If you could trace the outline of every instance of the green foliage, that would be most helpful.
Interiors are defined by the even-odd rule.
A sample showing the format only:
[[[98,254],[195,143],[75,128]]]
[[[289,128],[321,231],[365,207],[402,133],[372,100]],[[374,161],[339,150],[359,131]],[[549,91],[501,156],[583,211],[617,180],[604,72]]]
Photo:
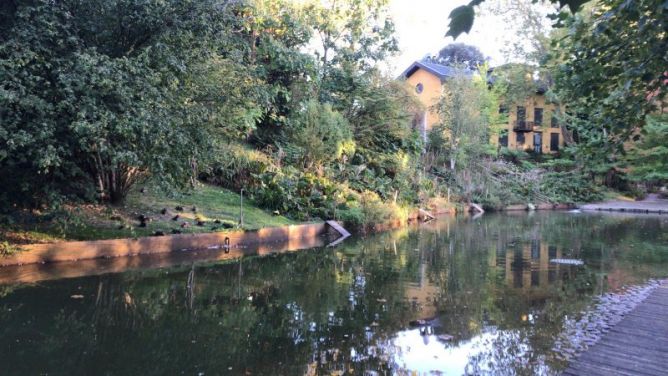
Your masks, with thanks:
[[[449,186],[454,186],[465,201],[470,201],[472,197],[484,184],[486,172],[482,162],[493,155],[494,150],[489,141],[492,134],[498,134],[496,127],[499,121],[498,116],[498,98],[493,91],[488,90],[485,78],[487,69],[483,66],[480,73],[471,77],[463,74],[453,78],[444,84],[443,94],[437,108],[442,122],[434,127],[429,136],[429,151],[432,155],[433,161],[430,165],[431,172],[442,177],[447,177]]]
[[[422,145],[412,127],[413,115],[421,106],[404,84],[380,74],[376,64],[398,50],[386,0],[345,1],[329,4],[258,0],[240,2],[103,0],[56,2],[38,0],[2,4],[0,27],[5,38],[0,46],[0,176],[7,189],[0,191],[0,209],[15,212],[27,207],[42,207],[52,212],[61,204],[98,201],[120,204],[137,183],[147,180],[168,192],[197,186],[196,178],[237,191],[244,189],[265,206],[300,218],[335,217],[337,209],[361,212],[365,222],[377,211],[357,206],[364,191],[382,201],[418,202],[419,158]],[[60,216],[62,233],[72,234],[80,227],[71,222],[79,216]],[[322,49],[311,55],[313,37],[322,41]]]
[[[356,93],[357,97],[354,104],[346,110],[347,118],[351,125],[358,147],[362,149],[377,152],[392,152],[403,150],[411,154],[416,154],[421,150],[421,146],[416,139],[416,135],[412,127],[413,114],[421,110],[421,105],[415,97],[408,89],[405,84],[375,73],[368,78]]]
[[[352,140],[352,134],[348,124],[341,114],[333,110],[329,104],[321,104],[314,100],[306,102],[303,109],[296,114],[284,132],[285,142],[284,148],[290,159],[307,169],[319,168],[323,165],[334,161],[345,155],[350,156],[354,151],[354,144]]]
[[[527,99],[535,95],[537,91],[546,91],[548,84],[543,76],[539,77],[535,79],[534,75],[537,70],[533,65],[510,63],[494,68],[491,77],[493,84],[493,91],[499,96],[501,108],[510,109],[519,104],[521,105],[525,103]]]
[[[11,244],[7,241],[0,241],[0,257],[7,256],[9,256],[19,251],[19,249],[16,245],[12,244]]]
[[[129,0],[53,2],[17,2],[3,22],[5,40],[0,47],[0,76],[3,86],[0,96],[0,149],[7,151],[0,161],[2,180],[12,188],[4,193],[3,202],[12,205],[37,205],[47,203],[60,196],[95,197],[113,202],[122,200],[134,183],[150,175],[159,175],[164,185],[185,185],[193,175],[192,163],[203,158],[208,147],[211,129],[218,126],[225,133],[242,133],[252,124],[253,112],[239,114],[246,100],[220,95],[245,78],[219,72],[231,72],[230,61],[217,57],[217,49],[227,29],[225,11],[212,1],[188,1],[138,2]],[[227,105],[236,107],[231,113]]]
[[[599,201],[603,198],[603,193],[600,187],[590,178],[580,170],[575,169],[568,171],[556,171],[545,173],[542,177],[540,183],[540,190],[542,194],[549,198],[551,202],[560,203],[575,203]]]
[[[200,179],[210,183],[214,184],[237,191],[244,189],[247,191],[251,191],[259,187],[263,183],[261,178],[263,174],[278,171],[278,168],[270,157],[263,153],[238,143],[220,143],[213,151],[208,163],[202,169],[199,174]]]
[[[450,161],[450,169],[455,170],[458,165],[467,166],[472,161],[490,152],[489,148],[490,128],[492,121],[491,114],[497,112],[490,109],[494,106],[485,82],[480,76],[470,77],[462,74],[447,81],[444,85],[443,93],[437,109],[441,118],[441,123],[436,126],[430,137],[430,148],[438,152],[444,153]]]
[[[452,10],[449,16],[450,21],[448,30],[445,36],[451,36],[456,39],[461,33],[469,33],[473,25],[475,14],[473,6],[478,4],[483,1],[477,1],[474,5],[472,1],[472,3],[468,5],[460,6]]]
[[[438,54],[434,59],[435,62],[443,65],[452,66],[463,66],[473,71],[485,63],[485,57],[481,51],[475,46],[462,43],[451,43],[440,50]]]
[[[665,34],[667,20],[665,2],[660,0],[633,1],[613,0],[602,0],[594,9],[591,16],[577,14],[567,21],[568,36],[555,42],[555,53],[564,62],[556,67],[555,93],[567,104],[569,114],[565,120],[577,133],[577,157],[580,163],[605,174],[616,168],[623,156],[625,144],[643,126],[646,116],[656,110],[656,105],[665,99],[664,80],[668,43]]]
[[[630,177],[635,180],[641,182],[655,182],[657,183],[668,182],[668,113],[654,116],[648,116],[638,141],[633,144],[629,153],[628,160],[629,167],[631,168]]]

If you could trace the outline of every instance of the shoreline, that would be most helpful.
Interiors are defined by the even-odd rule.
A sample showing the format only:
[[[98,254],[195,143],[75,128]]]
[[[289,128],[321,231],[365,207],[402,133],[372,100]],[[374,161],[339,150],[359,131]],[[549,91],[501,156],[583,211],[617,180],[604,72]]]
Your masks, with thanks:
[[[201,233],[83,241],[66,241],[17,245],[18,251],[8,255],[0,256],[0,284],[33,282],[46,279],[67,278],[116,272],[137,268],[147,264],[166,266],[189,261],[195,262],[229,260],[252,255],[260,256],[325,246],[330,243],[327,239],[340,241],[345,237],[325,222],[319,222],[263,228],[249,231],[241,230]],[[364,225],[350,232],[362,235],[392,230],[420,222],[422,218],[416,208],[405,220],[396,220],[383,223]],[[555,211],[582,208],[575,205],[561,204],[545,204],[532,207],[528,205],[508,205],[497,213],[517,213],[523,211]],[[438,217],[460,214],[452,207],[435,207],[430,213]]]
[[[612,200],[595,203],[591,203],[582,205],[578,208],[585,211],[611,211],[637,213],[656,214],[668,214],[668,199],[664,199],[660,198],[656,195],[649,195],[646,199],[639,201],[634,201]]]
[[[66,262],[74,262],[84,260],[117,258],[141,255],[209,250],[216,250],[226,254],[236,249],[242,249],[252,246],[262,249],[291,248],[298,247],[304,239],[313,239],[327,235],[328,227],[325,222],[318,223],[291,225],[276,227],[268,227],[252,231],[237,231],[171,235],[85,241],[66,241],[51,243],[43,243],[20,245],[17,252],[0,257],[0,269],[9,266],[18,266],[30,264],[48,264]]]

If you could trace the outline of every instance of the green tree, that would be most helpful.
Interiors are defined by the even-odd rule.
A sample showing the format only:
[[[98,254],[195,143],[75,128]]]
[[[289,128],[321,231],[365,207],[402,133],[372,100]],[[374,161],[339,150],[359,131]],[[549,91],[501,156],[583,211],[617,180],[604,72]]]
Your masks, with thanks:
[[[631,148],[628,160],[631,170],[630,174],[631,178],[639,182],[654,183],[668,182],[668,114],[647,116],[647,121],[641,133],[639,141],[635,142]]]
[[[132,185],[150,175],[159,176],[159,180],[167,185],[183,185],[194,175],[193,166],[206,155],[212,126],[226,133],[243,133],[250,123],[247,114],[229,113],[227,105],[244,105],[238,92],[236,98],[224,94],[226,89],[244,83],[244,73],[221,76],[220,71],[236,72],[230,60],[220,59],[219,50],[228,28],[229,10],[212,1],[157,1],[139,2],[130,0],[54,2],[39,0],[14,2],[7,6],[8,16],[2,18],[5,39],[0,46],[0,77],[3,83],[0,93],[0,149],[4,150],[0,163],[0,175],[10,187],[4,194],[4,200],[11,205],[44,204],[64,195],[114,202],[122,200]]]
[[[316,5],[309,11],[312,17],[310,22],[322,46],[314,52],[320,63],[319,84],[320,101],[331,103],[339,111],[349,118],[359,97],[359,91],[364,91],[364,86],[372,80],[376,70],[376,64],[399,50],[394,33],[394,25],[389,15],[387,0],[346,0],[328,3],[326,6]]]
[[[305,168],[309,169],[322,167],[326,163],[331,162],[341,157],[344,153],[351,154],[355,150],[349,126],[346,120],[328,104],[321,104],[314,99],[305,104],[303,109],[298,112],[285,132],[286,142],[285,147],[289,154]]]
[[[462,43],[451,43],[440,50],[438,54],[433,60],[440,64],[451,66],[459,66],[463,65],[470,70],[477,70],[478,66],[485,64],[485,58],[482,52],[475,46]]]
[[[437,106],[441,121],[430,133],[429,148],[430,154],[435,155],[435,162],[431,167],[431,172],[439,176],[448,178],[447,183],[456,188],[464,197],[467,202],[471,202],[476,191],[483,188],[486,183],[488,172],[484,161],[493,154],[494,149],[490,142],[491,135],[498,134],[498,127],[501,119],[498,111],[499,101],[495,91],[489,90],[486,78],[486,68],[484,65],[480,72],[471,76],[461,74],[445,82],[442,96]],[[447,164],[447,169],[442,167]]]
[[[568,21],[568,36],[557,42],[555,48],[563,63],[556,67],[555,88],[557,96],[566,104],[570,115],[565,119],[577,133],[577,159],[596,173],[606,173],[609,178],[625,153],[624,146],[634,134],[643,128],[646,116],[656,110],[656,105],[665,99],[664,71],[668,63],[668,39],[664,36],[668,21],[664,2],[657,0],[648,0],[629,2],[618,0],[602,0],[591,16],[578,14]]]
[[[450,171],[455,171],[459,168],[465,168],[472,161],[486,154],[489,150],[489,142],[492,122],[490,118],[494,112],[492,108],[491,95],[484,78],[479,75],[469,76],[462,73],[455,77],[450,79],[444,84],[443,93],[437,108],[441,121],[432,132],[430,142],[433,149],[444,152],[447,156]]]

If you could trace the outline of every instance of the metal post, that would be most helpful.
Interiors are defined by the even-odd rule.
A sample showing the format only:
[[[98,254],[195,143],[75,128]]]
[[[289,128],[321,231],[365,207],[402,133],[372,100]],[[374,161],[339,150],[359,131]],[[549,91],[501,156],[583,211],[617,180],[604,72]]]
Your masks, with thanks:
[[[239,225],[242,229],[244,225],[243,218],[243,194],[244,190],[242,189],[241,188],[240,205],[240,214]]]

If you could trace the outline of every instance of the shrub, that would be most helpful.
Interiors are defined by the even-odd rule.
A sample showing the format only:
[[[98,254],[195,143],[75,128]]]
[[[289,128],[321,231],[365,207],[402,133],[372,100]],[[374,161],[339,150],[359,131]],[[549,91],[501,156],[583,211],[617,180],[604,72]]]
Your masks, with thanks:
[[[243,188],[248,191],[252,191],[258,188],[262,183],[261,174],[276,172],[278,170],[269,156],[259,151],[251,149],[235,143],[228,143],[230,144],[219,145],[216,150],[209,163],[202,170],[199,175],[201,179],[210,183],[214,184],[237,191]]]
[[[540,191],[553,202],[568,203],[587,202],[601,200],[603,195],[599,187],[595,185],[593,181],[584,176],[580,171],[576,170],[562,172],[556,172],[556,171],[545,173],[542,177],[540,184]]]
[[[284,147],[288,155],[289,159],[308,169],[316,168],[340,158],[343,154],[350,155],[354,152],[355,145],[352,139],[352,134],[348,123],[341,114],[333,110],[329,104],[322,104],[314,100],[308,101],[302,111],[298,112],[284,134],[285,142]]]

